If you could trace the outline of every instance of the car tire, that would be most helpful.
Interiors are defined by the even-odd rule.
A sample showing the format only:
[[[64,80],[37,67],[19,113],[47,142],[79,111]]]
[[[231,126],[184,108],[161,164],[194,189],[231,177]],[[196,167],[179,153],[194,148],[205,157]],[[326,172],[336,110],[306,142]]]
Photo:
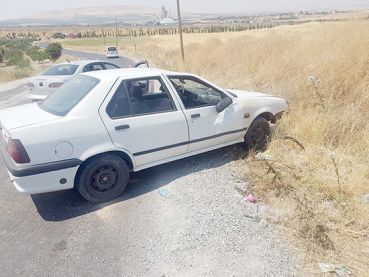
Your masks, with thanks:
[[[88,161],[82,165],[78,172],[75,184],[76,188],[82,196],[84,198],[88,201],[96,203],[106,202],[116,198],[122,194],[128,184],[129,178],[129,169],[126,162],[118,156],[110,154],[100,156]]]
[[[245,144],[248,150],[258,151],[262,151],[266,150],[269,139],[271,132],[271,130],[269,122],[263,117],[257,117],[252,123],[249,128],[245,136]]]

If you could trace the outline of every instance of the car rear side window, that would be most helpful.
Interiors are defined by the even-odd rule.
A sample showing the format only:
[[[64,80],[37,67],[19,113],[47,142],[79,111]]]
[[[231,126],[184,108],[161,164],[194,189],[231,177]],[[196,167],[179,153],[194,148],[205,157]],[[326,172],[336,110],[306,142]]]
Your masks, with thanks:
[[[167,112],[175,111],[176,109],[175,105],[165,85],[162,81],[160,77],[151,77],[153,78],[148,78],[128,80],[123,81],[107,107],[107,113],[112,119],[130,116],[136,116],[153,114]]]
[[[64,116],[88,94],[101,80],[88,76],[84,75],[77,75],[65,83],[46,99],[40,103],[39,107],[46,111],[60,116]]]
[[[125,84],[126,83],[122,82],[113,97],[109,104],[106,110],[108,115],[112,118],[119,118],[129,116],[132,114],[130,105],[128,95],[126,91]]]
[[[44,73],[42,74],[45,76],[65,76],[72,75],[75,73],[79,66],[78,65],[70,64],[60,64],[62,65],[57,65],[53,66],[50,68]]]

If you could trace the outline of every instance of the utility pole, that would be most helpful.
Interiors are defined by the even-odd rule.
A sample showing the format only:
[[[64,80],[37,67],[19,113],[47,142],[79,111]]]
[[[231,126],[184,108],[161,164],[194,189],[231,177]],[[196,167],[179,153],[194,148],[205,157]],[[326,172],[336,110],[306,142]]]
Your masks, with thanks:
[[[185,61],[185,57],[183,41],[182,26],[181,15],[180,8],[180,4],[179,0],[177,0],[177,5],[178,17],[179,31],[180,37],[181,51],[182,59],[183,63]]]
[[[115,17],[115,27],[116,31],[115,29],[116,41],[116,46],[118,49],[118,28],[117,21],[117,17]]]

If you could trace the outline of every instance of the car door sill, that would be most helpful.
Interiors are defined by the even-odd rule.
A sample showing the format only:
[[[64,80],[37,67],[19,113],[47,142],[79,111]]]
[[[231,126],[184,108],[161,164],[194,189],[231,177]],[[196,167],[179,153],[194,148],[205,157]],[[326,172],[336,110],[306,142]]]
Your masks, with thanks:
[[[247,128],[242,128],[244,129],[235,130],[222,133],[207,137],[198,139],[191,140],[186,142],[183,142],[171,145],[161,147],[144,151],[135,153],[133,153],[133,156],[137,157],[138,156],[144,155],[152,153],[169,149],[192,144],[208,140],[213,139],[224,136],[243,132],[247,130]]]
[[[185,158],[196,155],[200,154],[214,150],[232,145],[240,143],[244,141],[243,136],[242,138],[210,147],[185,153],[185,154],[180,155],[171,157],[171,158],[166,159],[138,166],[134,169],[135,172],[143,170],[152,167],[167,163]]]

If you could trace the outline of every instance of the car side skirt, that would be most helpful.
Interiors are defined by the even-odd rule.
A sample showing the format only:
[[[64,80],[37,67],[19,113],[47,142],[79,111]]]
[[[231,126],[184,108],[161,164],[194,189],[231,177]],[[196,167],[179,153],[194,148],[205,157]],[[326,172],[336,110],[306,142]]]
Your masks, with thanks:
[[[134,170],[135,172],[143,170],[152,167],[167,163],[185,158],[210,151],[221,148],[240,143],[241,143],[245,140],[242,138],[240,139],[228,142],[214,146],[194,151],[186,153],[182,155],[177,156],[162,160],[151,163],[136,167]]]
[[[247,128],[245,128],[241,129],[232,131],[226,132],[219,134],[203,138],[192,140],[185,142],[175,144],[158,148],[153,149],[140,152],[136,153],[133,153],[133,156],[139,156],[148,154],[173,148],[191,144],[208,140],[224,136],[234,134],[243,132],[247,130]]]

